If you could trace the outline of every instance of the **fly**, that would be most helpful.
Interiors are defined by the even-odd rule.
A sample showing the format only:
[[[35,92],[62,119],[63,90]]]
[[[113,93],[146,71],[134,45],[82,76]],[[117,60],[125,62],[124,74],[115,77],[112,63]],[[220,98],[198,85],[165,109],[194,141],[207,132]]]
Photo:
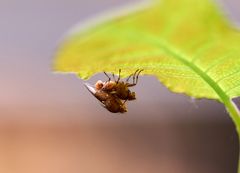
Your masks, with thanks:
[[[121,72],[120,68],[118,78],[116,81],[114,73],[112,74],[113,78],[113,80],[111,80],[111,79],[105,71],[104,73],[108,79],[106,82],[98,81],[96,82],[94,87],[87,83],[85,83],[86,88],[102,103],[105,108],[111,112],[116,113],[122,113],[127,112],[126,103],[126,101],[131,100],[135,100],[136,98],[136,93],[129,90],[129,87],[132,87],[138,84],[138,78],[140,74],[143,70],[137,70],[127,78],[125,82],[121,80],[120,76]],[[132,76],[132,83],[129,83],[129,81]]]

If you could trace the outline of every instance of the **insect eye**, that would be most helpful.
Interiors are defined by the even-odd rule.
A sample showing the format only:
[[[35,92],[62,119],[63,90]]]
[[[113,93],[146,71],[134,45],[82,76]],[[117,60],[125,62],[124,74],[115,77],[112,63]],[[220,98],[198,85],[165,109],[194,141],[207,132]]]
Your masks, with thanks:
[[[96,82],[95,87],[98,91],[99,90],[103,87],[103,82],[100,80]]]

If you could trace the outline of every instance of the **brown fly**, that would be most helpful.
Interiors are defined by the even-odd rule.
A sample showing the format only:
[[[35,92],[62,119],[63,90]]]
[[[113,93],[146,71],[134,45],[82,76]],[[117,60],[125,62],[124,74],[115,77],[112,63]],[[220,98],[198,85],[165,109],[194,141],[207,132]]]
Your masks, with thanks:
[[[98,90],[89,84],[85,83],[86,88],[101,102],[106,109],[113,113],[122,113],[127,112],[127,109],[124,102],[115,95],[111,94],[101,90]]]
[[[144,70],[137,70],[127,78],[125,82],[124,81],[120,81],[120,76],[121,70],[119,70],[119,75],[117,80],[115,79],[115,75],[113,74],[112,73],[113,79],[112,81],[111,79],[105,71],[104,74],[108,77],[108,81],[104,82],[100,81],[100,80],[96,82],[95,87],[91,86],[91,85],[86,83],[85,85],[88,90],[102,103],[103,103],[103,106],[111,112],[117,113],[118,112],[122,113],[127,112],[126,106],[125,105],[126,101],[131,100],[135,100],[136,96],[135,92],[131,92],[128,87],[132,87],[136,85],[137,85],[139,75]],[[132,83],[129,83],[129,81],[132,76]]]
[[[140,74],[143,70],[137,70],[127,78],[125,82],[120,80],[121,68],[119,71],[119,75],[117,80],[116,81],[115,76],[116,75],[112,74],[113,78],[113,82],[106,72],[103,73],[108,77],[108,81],[104,82],[102,85],[101,90],[115,95],[119,98],[126,101],[129,100],[134,100],[136,99],[136,95],[135,92],[131,92],[129,89],[129,87],[133,87],[133,86],[137,85],[138,81],[138,78]],[[132,83],[129,83],[129,81],[132,76]]]

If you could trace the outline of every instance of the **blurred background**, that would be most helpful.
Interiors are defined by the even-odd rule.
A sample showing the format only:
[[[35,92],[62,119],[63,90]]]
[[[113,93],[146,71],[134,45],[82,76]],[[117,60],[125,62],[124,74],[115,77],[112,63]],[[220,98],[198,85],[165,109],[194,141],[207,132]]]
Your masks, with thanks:
[[[216,173],[237,172],[238,142],[234,126],[225,109],[220,103],[209,100],[195,100],[186,96],[171,93],[153,76],[146,76],[140,77],[139,84],[134,88],[137,94],[137,100],[128,104],[128,114],[112,114],[101,107],[99,103],[83,86],[84,81],[71,74],[66,75],[53,73],[51,67],[54,53],[61,38],[72,26],[79,22],[87,19],[105,10],[122,6],[138,0],[67,0],[0,0],[0,172],[5,173],[91,173],[157,173],[161,172],[168,173]],[[240,21],[240,0],[225,0],[220,3],[228,16],[237,23]],[[87,82],[94,83],[99,79],[105,80],[105,75],[97,74]],[[236,103],[239,105],[240,99],[235,99]]]

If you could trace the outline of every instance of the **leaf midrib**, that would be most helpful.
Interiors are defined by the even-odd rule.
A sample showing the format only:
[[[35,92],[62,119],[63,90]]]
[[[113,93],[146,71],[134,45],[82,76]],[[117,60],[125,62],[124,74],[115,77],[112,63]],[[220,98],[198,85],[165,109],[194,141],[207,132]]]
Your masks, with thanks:
[[[168,44],[163,40],[159,39],[159,38],[149,34],[147,34],[144,32],[139,31],[136,30],[129,35],[131,35],[136,38],[140,38],[137,36],[141,35],[141,39],[144,39],[144,41],[159,47],[172,57],[179,61],[191,69],[212,88],[219,97],[219,101],[224,102],[230,101],[229,100],[230,98],[229,97],[219,85],[206,73],[199,67],[194,63],[188,60],[187,56],[182,54],[178,53],[179,51]]]

